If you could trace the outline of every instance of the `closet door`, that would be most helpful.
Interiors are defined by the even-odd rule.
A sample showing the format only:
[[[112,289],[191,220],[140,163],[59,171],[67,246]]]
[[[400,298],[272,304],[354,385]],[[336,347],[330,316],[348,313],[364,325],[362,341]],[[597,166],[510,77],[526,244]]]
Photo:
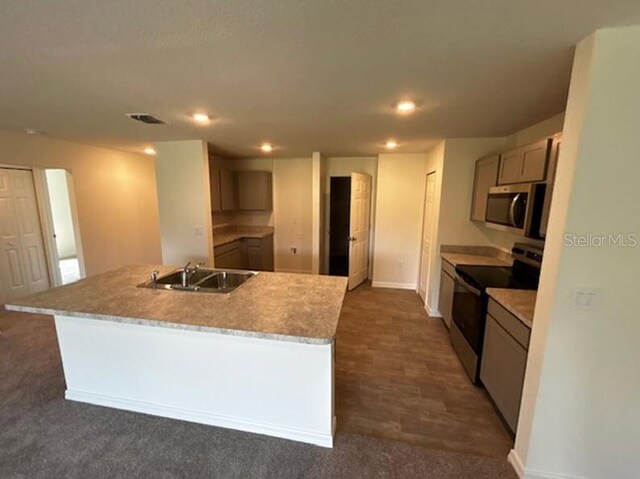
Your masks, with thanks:
[[[0,281],[2,289],[2,300],[5,301],[49,288],[49,281],[39,216],[38,212],[33,179],[31,171],[6,169],[0,169]]]

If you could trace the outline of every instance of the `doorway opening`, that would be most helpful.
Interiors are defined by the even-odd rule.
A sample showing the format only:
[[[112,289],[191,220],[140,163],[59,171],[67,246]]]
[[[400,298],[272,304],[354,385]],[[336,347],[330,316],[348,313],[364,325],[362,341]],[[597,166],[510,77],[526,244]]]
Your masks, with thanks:
[[[62,285],[74,282],[84,277],[84,264],[83,264],[74,202],[73,201],[72,178],[69,172],[63,169],[45,169],[43,177],[44,183],[46,208],[42,208],[47,212],[44,230],[48,233],[48,251],[49,261],[54,274],[54,284]]]
[[[351,177],[331,177],[330,182],[330,218],[329,241],[329,275],[342,276],[348,277],[349,273],[349,243],[350,221],[351,191]]]
[[[372,186],[372,177],[366,174],[353,172],[350,177],[331,177],[330,187],[329,271],[330,275],[348,276],[348,290],[352,290],[365,281],[369,273],[370,225]]]

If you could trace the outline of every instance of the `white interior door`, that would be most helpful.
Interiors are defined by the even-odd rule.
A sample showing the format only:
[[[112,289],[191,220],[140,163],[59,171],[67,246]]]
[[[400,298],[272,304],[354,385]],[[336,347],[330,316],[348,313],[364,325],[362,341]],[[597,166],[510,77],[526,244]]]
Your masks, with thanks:
[[[433,216],[435,196],[435,172],[427,175],[423,224],[419,284],[418,292],[423,301],[426,303],[429,266],[429,262],[431,246],[433,223]]]
[[[370,217],[371,205],[371,187],[372,181],[369,175],[358,173],[351,173],[350,213],[349,256],[349,290],[353,289],[367,279],[369,266]]]
[[[49,281],[40,222],[35,193],[33,178],[31,171],[7,169],[0,169],[0,284],[1,298],[3,302],[15,298],[44,290],[49,288]]]

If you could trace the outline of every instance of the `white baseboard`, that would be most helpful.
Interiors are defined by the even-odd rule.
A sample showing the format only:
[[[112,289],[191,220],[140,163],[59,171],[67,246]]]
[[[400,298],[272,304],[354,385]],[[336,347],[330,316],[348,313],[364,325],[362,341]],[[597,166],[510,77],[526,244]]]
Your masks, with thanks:
[[[426,302],[425,307],[427,314],[432,318],[441,318],[442,316],[439,310],[433,310]]]
[[[524,473],[525,475],[524,467],[515,449],[511,449],[507,457],[508,461],[512,466],[516,473],[520,479],[524,479]]]
[[[508,461],[511,465],[520,479],[587,479],[583,476],[580,476],[568,474],[561,474],[542,471],[534,470],[527,470],[524,466],[516,451],[513,448],[508,455]]]
[[[329,448],[333,448],[333,436],[302,430],[249,421],[237,418],[163,405],[81,391],[66,389],[65,398],[69,400],[146,414],[225,428],[278,437],[316,445]],[[334,432],[336,423],[334,416],[333,423]]]
[[[417,286],[415,283],[400,283],[390,282],[372,281],[372,287],[377,288],[401,289],[406,290],[416,290]]]

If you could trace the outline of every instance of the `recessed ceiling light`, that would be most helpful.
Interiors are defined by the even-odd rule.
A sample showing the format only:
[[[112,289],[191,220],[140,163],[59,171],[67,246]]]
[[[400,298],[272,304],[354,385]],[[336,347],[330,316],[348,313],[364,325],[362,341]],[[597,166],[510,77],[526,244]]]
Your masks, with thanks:
[[[397,104],[396,108],[399,113],[409,113],[414,111],[416,107],[415,103],[413,101],[405,100],[401,101]]]
[[[388,140],[385,145],[387,149],[391,149],[389,150],[395,149],[398,145],[398,143],[394,140]]]
[[[211,121],[211,117],[208,114],[199,112],[197,113],[192,114],[192,119],[196,122],[202,124],[207,124]]]
[[[152,147],[147,147],[144,149],[144,153],[148,155],[156,155],[156,150]]]
[[[31,135],[39,135],[43,134],[42,130],[36,129],[28,128],[24,130],[26,134]]]
[[[260,148],[263,152],[268,153],[272,152],[273,148],[273,146],[269,143],[263,143],[260,147]]]

